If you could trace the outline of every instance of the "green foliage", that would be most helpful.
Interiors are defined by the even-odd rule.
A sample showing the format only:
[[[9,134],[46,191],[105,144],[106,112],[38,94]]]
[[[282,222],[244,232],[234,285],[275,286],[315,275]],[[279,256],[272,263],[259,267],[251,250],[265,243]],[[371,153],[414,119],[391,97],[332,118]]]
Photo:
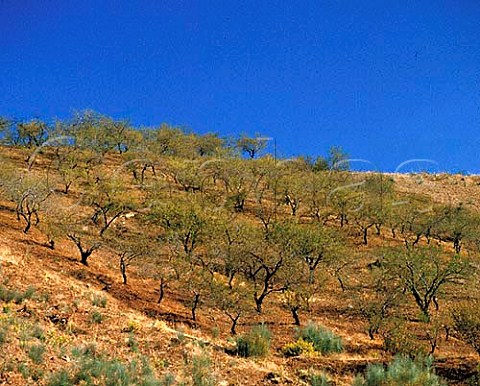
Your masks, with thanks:
[[[426,346],[411,330],[406,322],[403,318],[393,318],[387,322],[382,331],[384,349],[391,354],[400,354],[408,356],[413,356],[424,355],[428,352]]]
[[[236,339],[237,349],[237,354],[243,357],[263,357],[267,356],[270,348],[272,334],[266,325],[262,324],[252,328],[250,331]]]
[[[349,170],[350,166],[348,159],[348,155],[344,152],[342,148],[337,146],[332,146],[329,150],[329,154],[327,158],[327,161],[329,169],[335,171],[345,171]]]
[[[31,335],[32,337],[37,339],[42,342],[44,342],[46,338],[45,335],[45,333],[42,327],[38,325],[36,325],[32,328]]]
[[[170,380],[166,379],[162,381],[155,377],[150,365],[146,359],[141,356],[140,360],[135,359],[126,364],[116,359],[110,359],[97,353],[90,347],[77,348],[73,354],[78,362],[69,369],[64,369],[52,375],[48,381],[47,386],[67,386],[80,384],[91,385],[120,386],[166,386],[172,384]]]
[[[343,348],[341,338],[337,336],[331,331],[323,327],[313,323],[309,323],[308,325],[300,329],[298,333],[299,338],[303,339],[306,342],[310,342],[313,346],[316,351],[322,353],[320,354],[338,353],[343,351]]]
[[[369,365],[364,376],[357,376],[354,381],[353,386],[403,386],[407,385],[412,386],[439,386],[446,385],[439,377],[434,374],[431,368],[431,357],[424,361],[418,360],[413,360],[409,357],[397,356],[391,364],[386,368],[380,365]]]
[[[400,278],[399,288],[407,289],[427,322],[430,318],[430,309],[433,303],[437,301],[437,297],[445,286],[450,283],[454,283],[465,278],[468,273],[469,262],[457,253],[449,256],[444,256],[441,250],[435,247],[430,246],[428,247],[421,247],[411,248],[407,250],[396,248],[386,253],[384,263],[388,268],[393,278]]]
[[[98,307],[105,308],[107,304],[107,300],[106,296],[98,295],[99,294],[94,294],[92,301],[92,305]]]
[[[9,329],[7,325],[0,325],[0,347],[7,342],[8,339]]]
[[[249,137],[243,134],[237,141],[236,145],[239,150],[246,155],[251,159],[255,158],[258,154],[261,151],[265,148],[267,143],[267,139],[257,135],[255,138]]]
[[[104,318],[104,317],[101,313],[97,311],[93,311],[92,315],[91,313],[91,319],[90,317],[91,322],[95,324],[99,324],[103,322]]]
[[[35,288],[29,287],[26,291],[22,292],[17,290],[11,290],[7,288],[3,285],[0,285],[0,300],[1,300],[7,303],[12,302],[16,304],[21,304],[26,300],[32,298],[36,290]]]
[[[212,365],[211,360],[207,354],[203,353],[195,356],[192,359],[191,367],[193,386],[213,386],[216,384],[216,380],[212,375]]]
[[[34,344],[36,345],[31,345],[28,350],[28,355],[29,357],[34,363],[39,364],[43,362],[43,357],[46,350],[46,346],[43,344]]]
[[[282,353],[286,356],[288,357],[297,356],[304,354],[311,354],[315,352],[315,349],[312,342],[308,342],[304,340],[300,337],[296,342],[290,343],[285,345],[282,349]]]
[[[65,370],[61,370],[53,374],[50,378],[47,384],[47,386],[73,386],[74,384],[70,377],[69,373]]]
[[[129,335],[127,342],[127,346],[131,349],[132,352],[138,352],[138,341],[136,340],[135,335],[131,332]]]
[[[312,386],[331,386],[332,384],[326,374],[322,373],[318,374],[311,374],[309,380],[309,385]]]

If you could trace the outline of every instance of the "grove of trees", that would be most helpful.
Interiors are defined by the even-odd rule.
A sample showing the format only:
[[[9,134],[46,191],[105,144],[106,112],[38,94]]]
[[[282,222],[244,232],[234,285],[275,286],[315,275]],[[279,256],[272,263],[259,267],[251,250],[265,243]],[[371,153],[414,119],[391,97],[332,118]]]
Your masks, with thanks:
[[[162,301],[168,288],[180,288],[189,298],[184,302],[195,322],[202,308],[218,308],[230,322],[232,335],[245,316],[263,313],[275,301],[288,311],[294,323],[300,325],[314,310],[318,297],[336,287],[355,304],[355,312],[363,318],[369,337],[382,336],[387,349],[401,351],[392,341],[406,325],[420,321],[428,333],[438,320],[447,325],[453,314],[446,304],[458,293],[465,294],[467,301],[477,301],[474,280],[480,235],[478,211],[465,204],[445,205],[423,196],[399,191],[392,177],[384,174],[350,172],[347,154],[333,146],[325,157],[300,157],[286,161],[266,153],[266,139],[258,135],[254,137],[222,138],[215,134],[198,135],[185,129],[164,124],[154,128],[134,128],[128,123],[88,111],[76,114],[70,120],[48,123],[37,120],[22,122],[0,118],[0,131],[3,167],[0,173],[1,200],[10,203],[22,231],[28,234],[36,227],[44,236],[46,248],[54,248],[61,242],[69,242],[77,252],[80,263],[87,265],[99,250],[110,250],[117,258],[118,274],[123,284],[128,286],[133,271],[158,282],[158,302]],[[420,339],[427,341],[433,335],[425,333]]]

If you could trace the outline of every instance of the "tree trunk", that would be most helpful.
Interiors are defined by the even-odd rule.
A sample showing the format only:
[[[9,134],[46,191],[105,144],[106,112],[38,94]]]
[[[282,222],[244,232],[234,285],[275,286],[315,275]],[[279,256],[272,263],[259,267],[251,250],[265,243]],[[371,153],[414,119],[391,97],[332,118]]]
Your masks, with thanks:
[[[300,326],[300,321],[298,312],[299,308],[300,307],[292,307],[291,310],[292,316],[294,320],[294,323],[296,326]]]
[[[363,231],[363,241],[364,245],[368,245],[368,228],[364,228]]]
[[[159,293],[159,297],[157,303],[158,304],[160,304],[162,301],[164,297],[164,291],[166,283],[165,282],[164,278],[161,278],[160,280]]]
[[[92,251],[88,250],[86,251],[80,251],[81,255],[81,259],[80,261],[82,265],[88,266],[88,259],[92,253]]]
[[[260,296],[254,295],[254,298],[256,306],[256,310],[258,313],[262,313],[262,309],[264,298],[265,300],[266,294],[264,293],[263,292]]]
[[[234,317],[229,315],[230,318],[232,322],[230,331],[232,335],[236,335],[236,327],[239,319],[241,315],[239,314],[238,314]]]
[[[121,257],[120,260],[120,268],[123,281],[123,284],[126,285],[127,285],[127,277],[126,273],[127,265],[125,262],[125,261],[124,257]]]
[[[196,322],[196,310],[197,310],[200,298],[200,294],[196,293],[195,292],[193,303],[191,308],[192,318],[193,321]]]

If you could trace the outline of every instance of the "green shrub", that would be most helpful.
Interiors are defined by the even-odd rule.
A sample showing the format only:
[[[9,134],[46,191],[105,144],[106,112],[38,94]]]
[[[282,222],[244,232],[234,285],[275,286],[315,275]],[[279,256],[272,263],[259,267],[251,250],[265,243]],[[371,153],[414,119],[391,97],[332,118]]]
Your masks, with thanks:
[[[8,330],[9,332],[8,326],[4,326],[0,325],[0,347],[7,342],[8,336]]]
[[[136,339],[134,334],[132,333],[130,333],[128,338],[127,341],[127,345],[131,350],[133,352],[138,352],[138,342]]]
[[[27,364],[23,363],[19,363],[17,367],[18,372],[20,373],[25,380],[29,379],[31,374],[31,371]]]
[[[102,314],[100,312],[96,311],[94,311],[91,316],[91,322],[95,324],[99,324],[103,322],[104,318]]]
[[[269,351],[271,342],[271,333],[267,326],[262,324],[252,328],[251,331],[241,336],[236,339],[237,349],[237,354],[243,357],[263,357],[267,355]]]
[[[45,339],[45,334],[43,329],[41,326],[37,325],[35,325],[32,330],[31,335],[33,337],[37,339],[42,342],[44,342],[46,338]]]
[[[49,386],[67,386],[80,384],[91,385],[120,386],[171,386],[174,381],[170,378],[161,381],[155,378],[154,373],[147,359],[142,357],[140,361],[134,360],[127,364],[115,359],[110,359],[105,356],[98,353],[95,346],[89,345],[82,347],[78,347],[72,350],[72,354],[75,358],[75,364],[69,369],[65,369],[52,375],[47,384]]]
[[[45,345],[41,344],[37,344],[39,345],[32,345],[29,347],[28,354],[29,358],[35,363],[40,365],[43,361],[43,357],[46,350],[46,349]]]
[[[309,382],[310,386],[331,386],[332,384],[326,374],[322,373],[320,374],[312,374],[310,377]]]
[[[343,349],[341,338],[337,336],[331,331],[323,327],[313,323],[309,323],[308,325],[303,328],[299,330],[298,334],[299,338],[311,343],[316,351],[322,354],[337,353],[342,351]]]
[[[400,355],[412,357],[421,356],[425,356],[428,352],[427,347],[423,341],[419,340],[405,321],[401,319],[397,319],[389,322],[385,327],[382,333],[383,339],[383,346],[384,350],[394,355]]]
[[[302,354],[311,354],[315,352],[315,349],[312,343],[313,342],[308,342],[301,338],[299,338],[296,342],[285,345],[282,349],[282,353],[287,357],[298,356]]]
[[[98,307],[105,308],[107,304],[107,298],[104,296],[95,294],[93,297],[92,301],[92,305]]]
[[[424,361],[420,360],[415,361],[408,357],[402,356],[397,356],[392,363],[385,368],[381,365],[372,365],[368,366],[366,371],[365,376],[357,376],[354,381],[353,386],[439,386],[446,385],[440,378],[433,373],[431,367],[431,358]]]
[[[24,300],[32,298],[34,293],[35,293],[36,289],[32,287],[29,287],[25,292],[21,292],[16,290],[11,290],[7,288],[3,285],[0,285],[0,300],[1,300],[7,303],[12,302],[16,303],[17,304],[21,304]]]
[[[175,378],[173,374],[167,374],[163,376],[158,386],[172,386],[175,382]],[[146,386],[145,384],[144,386]]]
[[[47,384],[47,386],[73,386],[74,384],[70,377],[69,373],[65,370],[62,370],[58,372],[53,374],[50,378]]]
[[[212,386],[217,383],[212,375],[211,364],[211,359],[204,353],[193,357],[192,360],[192,369],[191,367],[193,386]]]

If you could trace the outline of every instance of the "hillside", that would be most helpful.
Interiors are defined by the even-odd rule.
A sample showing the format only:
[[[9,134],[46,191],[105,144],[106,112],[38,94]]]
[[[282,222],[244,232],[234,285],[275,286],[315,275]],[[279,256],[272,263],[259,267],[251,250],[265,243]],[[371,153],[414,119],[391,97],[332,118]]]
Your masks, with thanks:
[[[454,175],[354,173],[336,166],[335,155],[314,161],[301,158],[287,161],[262,153],[265,144],[245,136],[231,146],[215,135],[200,136],[164,126],[154,131],[114,130],[118,122],[82,122],[83,126],[64,124],[68,128],[75,127],[75,142],[51,140],[8,142],[0,148],[3,167],[0,176],[0,385],[39,385],[102,384],[111,385],[312,385],[324,376],[333,385],[351,385],[355,376],[364,374],[369,365],[390,363],[397,353],[417,357],[433,354],[433,368],[448,384],[463,385],[477,373],[480,317],[477,278],[480,234],[478,224],[480,213],[479,177]],[[284,347],[297,341],[298,330],[314,323],[325,328],[341,339],[343,349],[328,353],[317,349],[288,356]],[[266,355],[257,357],[239,355],[239,338],[261,324],[271,330],[271,346]]]

